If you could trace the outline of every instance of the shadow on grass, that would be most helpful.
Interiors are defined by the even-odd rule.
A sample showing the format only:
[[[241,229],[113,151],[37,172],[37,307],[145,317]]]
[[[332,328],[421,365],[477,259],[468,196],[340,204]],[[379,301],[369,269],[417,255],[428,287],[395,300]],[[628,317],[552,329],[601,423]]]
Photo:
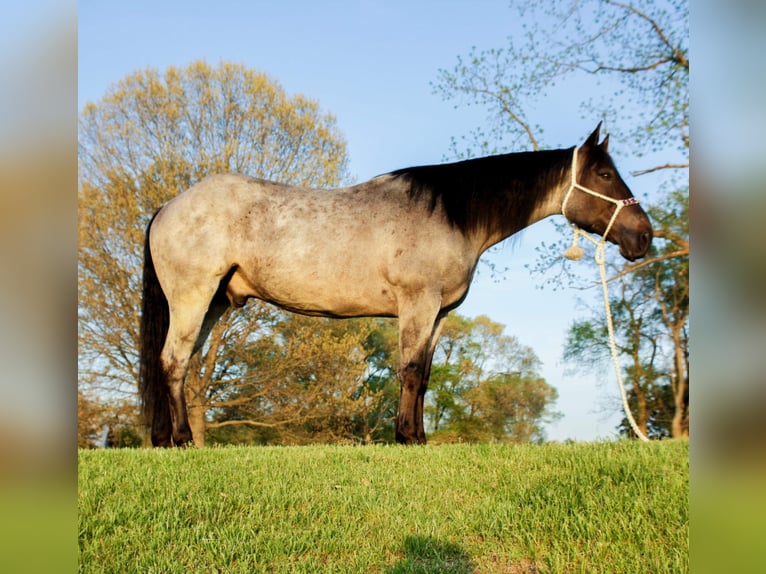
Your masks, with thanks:
[[[386,571],[386,574],[429,574],[436,573],[459,574],[472,574],[474,570],[470,557],[460,546],[447,542],[443,542],[427,536],[408,536],[405,540],[403,549],[404,557],[401,561]]]

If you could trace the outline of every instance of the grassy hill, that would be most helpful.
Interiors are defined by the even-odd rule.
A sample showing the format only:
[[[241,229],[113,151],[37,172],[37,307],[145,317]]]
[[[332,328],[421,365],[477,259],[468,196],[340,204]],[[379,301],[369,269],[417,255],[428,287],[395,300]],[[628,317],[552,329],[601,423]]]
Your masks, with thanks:
[[[79,452],[79,537],[80,567],[82,572],[293,572],[426,573],[653,572],[684,572],[688,570],[688,442],[668,441],[645,444],[634,442],[533,445],[488,445],[339,447],[335,446],[191,449],[177,450],[103,450]]]

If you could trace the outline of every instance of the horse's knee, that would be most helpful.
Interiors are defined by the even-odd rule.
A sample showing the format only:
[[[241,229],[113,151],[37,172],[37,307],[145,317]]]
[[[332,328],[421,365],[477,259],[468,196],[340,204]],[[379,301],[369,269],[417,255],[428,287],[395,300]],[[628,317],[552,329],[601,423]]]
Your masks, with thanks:
[[[424,370],[424,366],[420,363],[412,361],[406,364],[400,369],[400,377],[403,389],[415,393],[419,392],[423,382]]]

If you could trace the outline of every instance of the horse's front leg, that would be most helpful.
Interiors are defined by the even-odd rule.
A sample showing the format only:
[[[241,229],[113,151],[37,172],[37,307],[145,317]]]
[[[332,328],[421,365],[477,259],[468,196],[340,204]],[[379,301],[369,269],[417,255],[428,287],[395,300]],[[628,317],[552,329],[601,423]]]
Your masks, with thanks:
[[[424,374],[424,357],[413,356],[408,358],[400,363],[400,396],[398,414],[396,425],[395,437],[397,442],[403,444],[425,444],[425,433],[419,433],[418,416],[418,399],[421,389],[424,384],[423,378]]]
[[[400,364],[399,374],[400,380],[400,401],[395,434],[397,442],[404,444],[426,444],[426,439],[423,421],[423,402],[430,370],[430,360],[432,356],[434,334],[438,334],[440,297],[420,293],[418,297],[403,301],[400,297],[399,336]]]

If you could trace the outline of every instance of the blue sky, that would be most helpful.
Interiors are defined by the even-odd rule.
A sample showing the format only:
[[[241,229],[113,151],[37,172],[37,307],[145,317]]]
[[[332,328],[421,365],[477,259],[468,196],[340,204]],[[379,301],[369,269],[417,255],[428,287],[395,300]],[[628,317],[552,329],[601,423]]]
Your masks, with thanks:
[[[351,175],[358,182],[401,167],[442,161],[448,153],[451,138],[463,135],[486,122],[485,110],[442,101],[431,89],[440,68],[451,69],[459,55],[465,55],[474,46],[480,49],[504,46],[507,37],[521,30],[505,0],[340,1],[222,2],[134,0],[127,2],[80,0],[78,7],[78,109],[88,101],[98,101],[110,85],[136,69],[183,66],[195,60],[237,62],[270,75],[292,94],[301,93],[319,101],[323,110],[333,113],[347,140]],[[544,363],[542,374],[560,393],[557,409],[565,416],[547,429],[549,439],[591,440],[615,436],[614,428],[621,418],[617,386],[611,370],[600,376],[566,375],[560,360],[567,326],[584,312],[576,303],[583,292],[540,290],[524,266],[535,261],[535,245],[556,240],[551,223],[544,220],[503,244],[490,256],[499,268],[510,268],[501,281],[493,280],[485,267],[476,279],[468,297],[458,312],[469,317],[484,314],[506,326],[506,332],[533,348]],[[549,110],[545,140],[573,145],[585,139],[597,122],[582,120],[577,99],[553,97],[537,103],[539,110]],[[636,196],[643,197],[647,183],[629,176],[628,171],[642,167],[618,156],[617,163]],[[611,415],[603,411],[608,404]]]

